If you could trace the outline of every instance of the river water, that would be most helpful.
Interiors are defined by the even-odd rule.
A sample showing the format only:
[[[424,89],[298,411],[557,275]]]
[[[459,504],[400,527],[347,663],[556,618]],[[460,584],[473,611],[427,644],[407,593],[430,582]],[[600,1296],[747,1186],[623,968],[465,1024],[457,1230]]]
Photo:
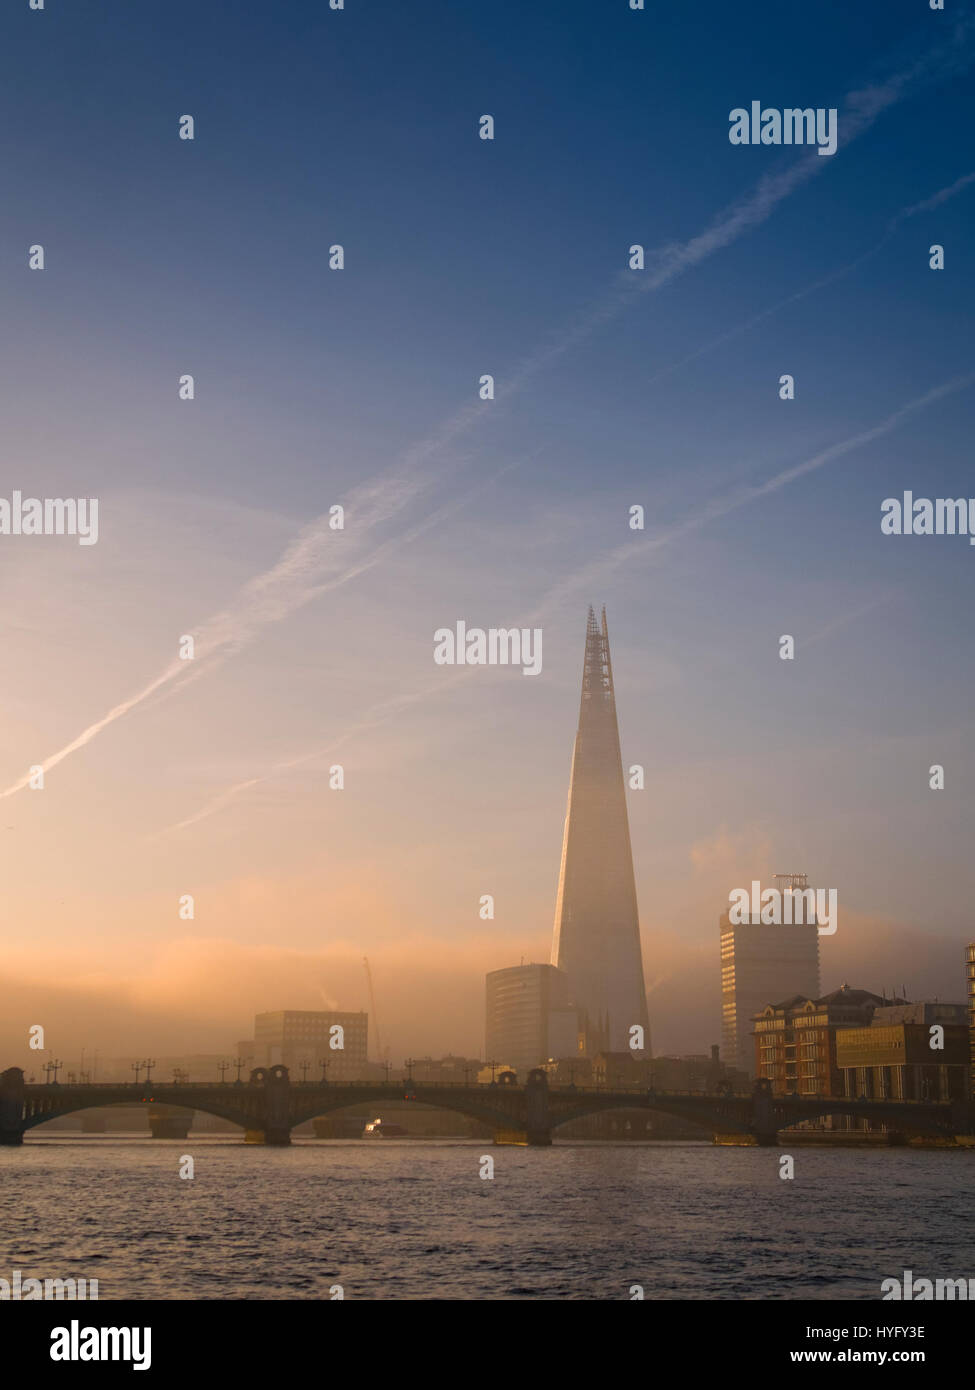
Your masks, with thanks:
[[[724,1148],[704,1143],[607,1144],[563,1143],[544,1150],[493,1146],[482,1141],[297,1141],[288,1149],[268,1149],[220,1135],[172,1141],[120,1136],[83,1138],[29,1137],[21,1148],[0,1149],[0,1276],[98,1278],[100,1299],[328,1299],[336,1284],[353,1299],[624,1300],[641,1284],[646,1299],[878,1299],[881,1280],[913,1269],[915,1277],[975,1277],[975,1150]],[[779,1178],[782,1152],[795,1157],[795,1179]],[[181,1156],[194,1158],[194,1178],[179,1178]],[[482,1155],[494,1160],[494,1178],[482,1177]]]

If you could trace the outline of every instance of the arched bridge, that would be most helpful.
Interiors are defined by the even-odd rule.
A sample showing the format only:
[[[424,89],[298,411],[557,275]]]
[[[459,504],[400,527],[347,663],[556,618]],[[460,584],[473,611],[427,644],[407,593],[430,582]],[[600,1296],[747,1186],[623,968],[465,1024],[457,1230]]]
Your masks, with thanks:
[[[947,1136],[975,1133],[975,1116],[971,1102],[921,1102],[773,1096],[767,1082],[758,1081],[750,1094],[669,1092],[634,1088],[551,1086],[543,1069],[530,1072],[523,1086],[513,1082],[513,1073],[504,1074],[497,1084],[394,1082],[292,1082],[285,1066],[254,1069],[248,1082],[216,1083],[28,1084],[19,1067],[0,1072],[0,1145],[22,1144],[24,1132],[57,1116],[95,1107],[141,1103],[205,1111],[243,1127],[248,1142],[282,1145],[290,1143],[291,1130],[305,1121],[357,1104],[407,1100],[463,1114],[494,1127],[495,1141],[548,1145],[559,1126],[594,1113],[624,1108],[658,1111],[692,1122],[717,1134],[751,1136],[760,1144],[775,1144],[778,1130],[827,1115],[847,1115],[886,1124],[899,1133]]]

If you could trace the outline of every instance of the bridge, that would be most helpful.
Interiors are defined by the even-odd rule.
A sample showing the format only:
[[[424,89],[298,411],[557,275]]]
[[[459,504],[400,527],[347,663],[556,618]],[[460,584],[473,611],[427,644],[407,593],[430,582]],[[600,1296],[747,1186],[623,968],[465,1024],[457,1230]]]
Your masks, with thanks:
[[[606,1089],[599,1086],[550,1085],[544,1069],[531,1071],[521,1086],[510,1072],[491,1084],[396,1082],[292,1082],[285,1066],[253,1069],[247,1082],[80,1084],[26,1084],[23,1070],[15,1067],[0,1073],[0,1145],[20,1145],[27,1131],[58,1116],[96,1107],[133,1104],[203,1111],[241,1126],[249,1143],[288,1145],[292,1129],[304,1122],[354,1105],[406,1100],[459,1113],[494,1127],[495,1142],[550,1146],[553,1132],[568,1122],[605,1111],[623,1109],[656,1111],[694,1123],[718,1136],[748,1136],[761,1145],[775,1145],[779,1131],[801,1122],[836,1114],[885,1124],[897,1134],[948,1137],[975,1134],[975,1106],[969,1101],[952,1102],[850,1099],[773,1095],[768,1081],[758,1080],[750,1094],[734,1093],[726,1086],[713,1093],[660,1091],[638,1087]]]

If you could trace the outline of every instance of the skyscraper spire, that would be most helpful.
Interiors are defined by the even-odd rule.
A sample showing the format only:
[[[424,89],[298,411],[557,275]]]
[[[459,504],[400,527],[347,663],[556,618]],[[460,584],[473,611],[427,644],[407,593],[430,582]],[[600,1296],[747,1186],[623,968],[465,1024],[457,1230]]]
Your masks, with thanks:
[[[580,714],[573,756],[555,920],[552,962],[566,972],[576,1002],[588,1015],[589,1031],[604,1049],[629,1052],[633,1024],[644,1029],[644,1048],[635,1050],[637,1056],[651,1052],[637,904],[605,607],[599,625],[591,606],[588,613]]]

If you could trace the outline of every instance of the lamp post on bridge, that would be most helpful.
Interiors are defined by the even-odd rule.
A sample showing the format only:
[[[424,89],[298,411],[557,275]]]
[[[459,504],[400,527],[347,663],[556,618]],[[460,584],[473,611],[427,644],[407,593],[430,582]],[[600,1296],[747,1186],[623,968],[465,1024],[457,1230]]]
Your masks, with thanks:
[[[225,1077],[227,1071],[230,1065],[227,1061],[222,1060],[217,1064],[217,1068],[220,1073],[220,1084],[226,1084]]]
[[[245,1063],[251,1060],[239,1057],[233,1062],[237,1072],[235,1085],[241,1085],[241,1073]]]
[[[151,1070],[156,1064],[155,1059],[147,1059],[143,1064],[146,1070],[145,1085],[151,1085]]]
[[[142,1071],[144,1064],[142,1061],[131,1064],[130,1069],[134,1071],[136,1075],[136,1085],[139,1085],[140,1072]]]
[[[48,1076],[48,1080],[47,1084],[57,1085],[57,1071],[64,1065],[62,1061],[58,1060],[52,1060],[44,1064],[44,1069]]]
[[[322,1069],[322,1073],[321,1084],[327,1085],[327,1071],[330,1064],[330,1059],[326,1058],[319,1059],[319,1063]]]
[[[407,1069],[407,1079],[412,1085],[413,1079],[412,1070],[415,1063],[414,1059],[410,1058],[405,1060],[405,1065]]]
[[[307,1084],[307,1075],[310,1064],[307,1060],[303,1060],[299,1065],[302,1073],[302,1084]]]

